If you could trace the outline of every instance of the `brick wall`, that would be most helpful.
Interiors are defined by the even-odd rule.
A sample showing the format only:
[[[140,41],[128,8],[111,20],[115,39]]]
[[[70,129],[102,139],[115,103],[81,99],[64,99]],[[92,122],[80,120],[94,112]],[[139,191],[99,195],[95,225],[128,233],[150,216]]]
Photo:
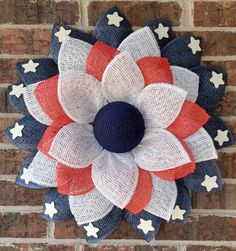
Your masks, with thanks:
[[[204,54],[203,61],[208,64],[212,63],[220,66],[228,71],[228,81],[227,93],[218,108],[218,112],[232,127],[236,134],[236,1],[231,0],[219,1],[215,0],[201,1],[195,0],[125,1],[59,0],[0,0],[0,131],[20,117],[8,105],[4,97],[4,90],[10,84],[18,80],[15,68],[15,62],[25,59],[49,55],[49,47],[50,31],[54,22],[59,22],[79,26],[85,29],[92,30],[96,19],[103,10],[115,3],[130,19],[132,25],[136,28],[155,18],[170,18],[174,24],[174,30],[181,34],[190,33],[204,37],[203,50]],[[24,189],[15,185],[14,180],[17,171],[27,154],[14,149],[2,136],[0,143],[0,251],[27,250],[87,251],[106,250],[122,251],[167,250],[191,251],[204,250],[236,250],[236,146],[219,151],[219,162],[224,180],[224,189],[222,193],[206,194],[193,194],[193,209],[189,223],[182,226],[174,225],[167,223],[162,225],[160,233],[150,245],[138,239],[132,232],[130,227],[125,222],[106,240],[98,247],[86,246],[81,230],[73,220],[58,224],[47,223],[41,219],[42,206],[44,191],[32,191]]]

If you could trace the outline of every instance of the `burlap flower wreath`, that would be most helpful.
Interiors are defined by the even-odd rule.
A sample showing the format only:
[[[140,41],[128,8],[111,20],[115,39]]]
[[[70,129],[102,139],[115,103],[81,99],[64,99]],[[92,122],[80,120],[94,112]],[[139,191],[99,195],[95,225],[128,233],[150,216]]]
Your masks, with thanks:
[[[38,189],[50,188],[45,200],[44,218],[49,221],[60,222],[74,217],[78,225],[82,225],[88,242],[96,242],[107,237],[119,224],[123,217],[138,235],[148,241],[152,240],[158,232],[162,219],[176,223],[185,223],[189,215],[191,207],[191,192],[213,192],[222,190],[222,178],[215,160],[218,156],[215,150],[233,144],[234,140],[231,130],[220,118],[215,115],[213,110],[224,94],[226,82],[225,74],[219,69],[200,65],[201,53],[200,40],[190,36],[174,37],[170,20],[155,20],[133,33],[125,16],[114,6],[101,16],[96,24],[93,37],[83,31],[66,26],[55,24],[52,32],[51,49],[52,58],[40,58],[17,64],[17,68],[21,82],[8,88],[7,93],[10,102],[15,109],[26,116],[5,130],[5,134],[9,141],[19,148],[33,153],[26,160],[17,177],[16,183],[27,188]]]

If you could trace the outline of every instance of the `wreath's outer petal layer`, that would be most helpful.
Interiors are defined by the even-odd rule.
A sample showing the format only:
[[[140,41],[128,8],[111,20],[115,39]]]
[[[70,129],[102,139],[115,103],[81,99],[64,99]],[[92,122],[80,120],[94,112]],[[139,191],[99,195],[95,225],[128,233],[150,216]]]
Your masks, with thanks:
[[[138,180],[138,168],[136,164],[133,159],[132,155],[129,153],[118,154],[110,152],[103,150],[103,152],[93,161],[92,166],[92,175],[93,181],[97,189],[109,200],[115,205],[120,208],[124,208],[128,204],[132,197],[134,193],[137,186]]]
[[[135,160],[139,167],[149,171],[162,171],[175,168],[191,162],[191,160],[188,154],[179,140],[171,133],[163,129],[146,129],[144,137],[138,146],[132,150],[133,155]]]
[[[117,48],[122,41],[132,32],[131,26],[126,18],[120,11],[116,6],[113,6],[101,15],[96,23],[94,30],[94,37],[99,40],[115,48]],[[112,24],[113,25],[108,25],[108,19],[107,15],[111,15],[116,12],[117,12],[118,16],[122,17],[124,19],[120,22],[119,27],[118,27]]]
[[[213,159],[217,159],[217,153],[213,143],[213,141],[209,134],[208,134],[204,128],[200,128],[198,131],[184,140],[190,148],[194,156],[195,160],[196,163]]]
[[[100,82],[91,76],[87,74],[83,74],[75,71],[68,71],[62,73],[59,78],[58,89],[58,95],[60,103],[63,109],[70,118],[74,121],[78,123],[89,123],[93,121],[97,112],[104,104],[104,99],[102,95],[102,87]]]
[[[193,54],[192,49],[188,47],[191,41],[191,37],[187,36],[182,36],[174,39],[165,46],[161,51],[161,53],[162,57],[166,57],[168,58],[171,65],[175,65],[187,68],[191,68],[199,65],[200,63],[201,57],[201,53],[199,52],[195,52],[197,53]]]
[[[123,51],[127,51],[132,58],[136,61],[141,58],[143,57],[150,56],[160,56],[160,49],[158,45],[155,37],[153,33],[149,27],[144,27],[132,33],[126,38],[124,39],[120,45],[119,44],[118,50]]]
[[[147,85],[153,83],[165,83],[172,84],[173,82],[173,78],[169,63],[167,59],[166,58],[156,57],[152,57],[148,56],[150,57],[144,57],[140,59],[136,62],[141,70],[142,73],[144,78],[145,85]]]
[[[150,201],[146,207],[145,208],[146,211],[164,219],[168,221],[170,218],[176,201],[177,195],[177,187],[175,182],[171,181],[165,181],[154,175],[152,175],[153,187],[152,195]]]
[[[88,192],[89,192],[95,188],[95,186],[92,180],[92,175],[91,170],[92,172],[91,166],[82,169],[74,168],[69,167],[59,163],[57,165],[57,176],[58,186],[57,188],[60,193],[66,195],[73,195],[77,196],[78,195],[82,195]]]
[[[35,63],[40,64],[35,68],[35,72],[30,71],[25,73],[25,70],[22,65],[29,63],[27,62],[29,61],[23,62],[21,62],[17,63],[16,67],[20,78],[20,81],[26,85],[26,86],[30,84],[39,82],[47,79],[53,76],[58,74],[58,69],[56,64],[52,59],[48,58],[40,58],[38,59],[33,59],[33,63]]]
[[[69,202],[71,211],[74,216],[76,221],[78,225],[80,225],[96,221],[103,218],[104,217],[112,210],[113,206],[113,204],[108,200],[96,189],[96,188],[82,196],[69,196]]]
[[[175,85],[187,91],[187,95],[186,99],[191,101],[194,102],[197,100],[199,87],[199,79],[198,75],[187,69],[182,67],[176,66],[171,66],[171,70],[173,75],[174,82],[174,86]]]
[[[213,188],[210,192],[221,191],[222,189],[222,179],[220,171],[215,160],[208,160],[210,161],[205,161],[197,163],[196,166],[196,171],[192,174],[191,174],[178,181],[185,186],[190,190],[194,192],[207,192],[207,190],[206,186],[203,186],[202,183],[204,182],[205,178],[206,175],[210,177],[216,176],[216,182],[218,186],[217,188]]]
[[[65,165],[76,168],[83,168],[89,166],[92,162],[101,152],[102,148],[95,139],[93,132],[93,127],[90,125],[81,125],[74,123],[72,123],[65,126],[61,129],[59,131],[56,135],[52,143],[50,149],[49,154],[59,162]]]
[[[62,195],[57,192],[57,189],[53,188],[51,189],[50,189],[46,197],[44,202],[48,204],[54,203],[54,206],[57,211],[58,212],[54,214],[52,218],[47,214],[44,214],[43,217],[46,220],[50,222],[55,222],[57,223],[65,221],[69,219],[73,218],[73,216],[70,210],[68,197]]]
[[[175,121],[166,129],[176,135],[179,138],[184,139],[190,136],[196,132],[209,120],[210,116],[206,113],[204,109],[194,103],[190,102],[192,101],[185,100],[185,101],[179,114],[175,120]]]
[[[150,199],[152,192],[152,181],[151,174],[147,171],[140,168],[139,169],[139,173],[138,182],[133,196],[125,208],[131,212],[135,214],[136,214],[143,210],[150,200]]]
[[[27,178],[32,182],[37,184],[40,185],[48,187],[57,187],[57,183],[56,168],[57,162],[54,160],[49,158],[45,155],[39,151],[38,151],[35,156],[30,165],[26,174]]]
[[[198,104],[202,107],[208,110],[211,109],[215,108],[218,103],[224,95],[226,86],[226,75],[223,71],[219,70],[214,67],[210,67],[200,66],[192,69],[190,69],[198,75],[200,79],[199,88],[199,94],[198,98],[196,102]],[[211,83],[213,71],[214,72],[218,74],[222,74],[222,79],[224,83],[216,87],[212,81]]]
[[[123,214],[121,209],[114,206],[112,210],[104,217],[103,218],[96,221],[92,222],[93,227],[98,228],[99,230],[97,233],[97,237],[92,236],[94,235],[88,236],[86,233],[86,241],[89,243],[96,243],[104,239],[112,233],[119,225],[122,219],[122,216]],[[89,225],[87,224],[86,224],[82,226],[84,227]]]
[[[186,97],[186,91],[172,85],[166,84],[153,84],[144,88],[137,98],[136,105],[137,109],[141,112],[145,122],[145,127],[148,128],[152,127],[157,128],[166,128],[173,123],[176,118],[180,112],[183,104]]]
[[[114,57],[114,58],[107,66],[103,75],[102,81],[102,85],[104,96],[110,101],[126,101],[130,99],[134,96],[137,96],[144,87],[144,80],[141,71],[137,65],[133,60],[130,55],[125,52],[123,52]]]
[[[63,43],[59,42],[59,38],[54,34],[58,32],[62,29],[62,28],[66,30],[70,30],[69,36],[73,38],[76,38],[81,40],[85,42],[90,44],[94,44],[96,41],[96,39],[85,32],[79,29],[76,29],[69,26],[58,24],[54,24],[52,32],[50,47],[52,56],[54,61],[57,63],[58,59],[59,49],[60,51],[61,45]]]
[[[150,241],[154,239],[158,232],[159,232],[162,219],[144,210],[137,214],[134,214],[130,212],[125,210],[124,213],[124,217],[126,221],[130,224],[134,232],[143,239],[149,242]],[[154,229],[153,231],[149,231],[146,233],[138,227],[140,225],[141,221],[141,219],[147,221],[151,221],[151,224]]]
[[[17,122],[20,126],[24,126],[24,127],[21,132],[22,132],[22,136],[16,137],[14,140],[11,131],[15,126],[17,124],[14,124],[9,127],[5,129],[4,134],[10,143],[19,148],[23,150],[31,152],[35,152],[37,146],[47,127],[47,126],[44,125],[35,120],[32,116],[28,115],[21,119]]]

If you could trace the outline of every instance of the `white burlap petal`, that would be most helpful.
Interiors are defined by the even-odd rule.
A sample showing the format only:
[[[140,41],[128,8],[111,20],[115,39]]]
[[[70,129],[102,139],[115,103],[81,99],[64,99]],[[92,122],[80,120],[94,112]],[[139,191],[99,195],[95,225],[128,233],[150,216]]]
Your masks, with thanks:
[[[69,196],[69,201],[70,209],[75,218],[76,221],[78,225],[80,225],[91,222],[96,221],[104,217],[112,210],[113,206],[113,204],[108,200],[95,188],[92,191],[80,196]]]
[[[130,153],[126,153],[118,154],[110,152],[103,150],[102,154],[101,154],[93,161],[92,166],[92,175],[93,181],[97,189],[108,199],[115,205],[120,208],[124,208],[128,203],[133,195],[137,185],[138,179],[138,167],[134,161],[133,157]]]
[[[199,76],[193,72],[185,68],[177,66],[171,66],[171,70],[173,75],[174,83],[174,85],[179,87],[187,91],[187,95],[186,99],[191,100],[189,101],[195,102],[198,96],[199,84]]]
[[[196,162],[200,162],[209,160],[213,159],[217,159],[217,153],[212,139],[209,134],[208,134],[204,128],[200,128],[197,132],[185,139],[184,140],[190,148],[193,154],[195,161]]]
[[[62,72],[59,77],[58,88],[58,93],[59,101],[63,109],[68,116],[74,121],[80,123],[89,123],[93,121],[97,112],[103,105],[105,101],[101,92],[101,83],[90,75],[77,72],[73,71]]]
[[[142,113],[145,123],[146,128],[150,127],[159,128],[167,128],[175,120],[179,113],[181,109],[187,94],[184,90],[178,87],[169,84],[160,84],[152,84],[145,87],[137,98],[135,107]]]
[[[144,137],[138,146],[132,150],[133,155],[135,160],[139,167],[149,171],[162,171],[174,168],[185,164],[191,162],[191,160],[184,148],[177,138],[171,133],[166,130],[162,129],[146,129]]]
[[[90,125],[81,125],[74,123],[72,123],[65,126],[58,132],[53,141],[50,149],[49,154],[61,163],[71,167],[78,168],[83,168],[89,166],[92,162],[102,151],[102,147],[98,143],[95,138],[93,132],[93,127]]]
[[[127,51],[130,55],[135,61],[143,57],[152,56],[160,56],[160,49],[158,45],[155,37],[153,33],[150,28],[146,26],[146,27],[140,29],[132,33],[122,41],[123,42],[119,45],[118,50],[123,51]]]
[[[37,100],[35,97],[34,92],[37,87],[39,83],[40,82],[32,84],[24,88],[24,100],[27,108],[30,114],[38,121],[43,124],[49,125],[53,122],[52,121],[46,114],[42,109]]]
[[[144,80],[141,72],[137,64],[133,60],[130,55],[125,52],[119,54],[109,63],[104,72],[102,82],[102,88],[104,96],[106,97],[108,101],[127,101],[133,97],[137,96],[144,87]]]
[[[57,161],[54,160],[49,158],[45,155],[42,153],[38,151],[33,160],[29,166],[27,171],[26,174],[28,180],[39,185],[45,186],[48,187],[57,187],[57,180],[56,169]]]
[[[91,48],[92,48],[92,45],[81,40],[70,37],[64,41],[61,46],[59,53],[58,61],[58,65],[59,71],[60,73],[64,71],[73,70],[79,72],[85,72],[86,66],[86,61]]]
[[[175,182],[173,181],[169,181],[163,180],[158,177],[154,175],[152,175],[152,180],[153,188],[151,197],[149,202],[145,209],[147,211],[151,213],[168,221],[169,221],[173,211],[176,202],[177,194],[177,187]]]

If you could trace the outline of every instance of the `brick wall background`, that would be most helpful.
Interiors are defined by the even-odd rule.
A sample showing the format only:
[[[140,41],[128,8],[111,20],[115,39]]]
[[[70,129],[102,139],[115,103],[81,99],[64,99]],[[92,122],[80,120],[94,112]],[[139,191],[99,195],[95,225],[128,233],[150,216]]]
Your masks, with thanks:
[[[92,30],[96,20],[100,13],[115,3],[127,15],[135,29],[149,21],[155,18],[170,18],[173,22],[175,31],[180,34],[189,33],[203,37],[203,61],[221,66],[228,71],[228,82],[227,93],[218,108],[218,112],[232,127],[236,134],[236,1],[230,0],[221,1],[213,0],[203,1],[195,0],[123,1],[62,0],[0,0],[0,131],[20,117],[10,109],[6,101],[4,95],[5,88],[18,80],[15,68],[15,63],[24,59],[30,59],[36,57],[49,56],[49,42],[51,29],[54,22],[60,22],[81,27],[87,30]],[[207,250],[229,251],[236,250],[236,146],[219,151],[219,163],[224,180],[224,189],[222,193],[204,194],[193,194],[193,209],[189,223],[185,225],[162,224],[161,230],[156,240],[148,244],[136,238],[131,229],[125,222],[106,240],[99,246],[87,246],[83,238],[82,232],[73,220],[58,224],[48,223],[41,219],[42,205],[45,192],[27,190],[17,186],[14,183],[15,176],[27,153],[19,151],[6,142],[5,138],[0,138],[0,251],[26,250],[61,251],[93,251],[98,250],[131,251],[168,250],[188,251]]]

